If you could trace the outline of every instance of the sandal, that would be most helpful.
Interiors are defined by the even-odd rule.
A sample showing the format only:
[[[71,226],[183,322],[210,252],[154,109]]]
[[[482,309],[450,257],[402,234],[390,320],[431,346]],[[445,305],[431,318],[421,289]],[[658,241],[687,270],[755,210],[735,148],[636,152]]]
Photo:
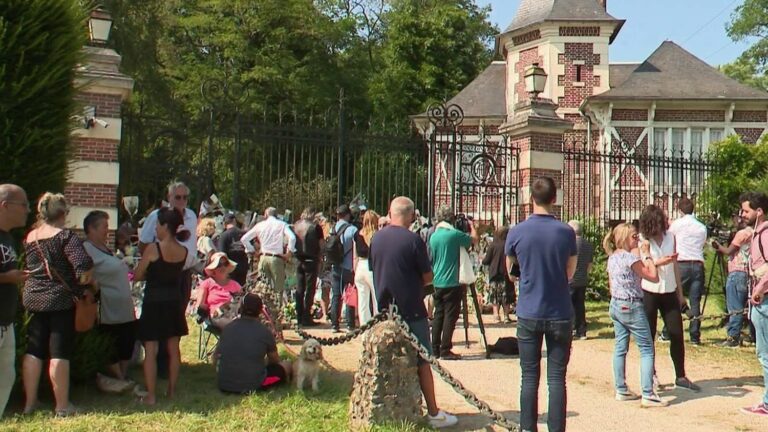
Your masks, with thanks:
[[[40,404],[39,402],[35,402],[30,408],[26,408],[22,411],[24,415],[28,415],[32,414],[40,409]]]
[[[55,417],[59,418],[63,418],[72,416],[78,413],[79,412],[77,408],[72,404],[70,403],[65,409],[57,410],[55,410]]]

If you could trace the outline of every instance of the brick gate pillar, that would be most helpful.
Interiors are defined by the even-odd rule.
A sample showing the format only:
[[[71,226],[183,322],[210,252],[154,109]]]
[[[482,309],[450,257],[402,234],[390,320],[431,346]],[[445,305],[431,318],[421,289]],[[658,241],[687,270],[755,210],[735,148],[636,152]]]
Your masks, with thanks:
[[[121,57],[114,50],[103,47],[87,46],[83,48],[86,58],[86,63],[79,68],[76,83],[81,89],[77,97],[84,111],[76,117],[81,119],[77,129],[73,131],[73,150],[69,165],[70,173],[67,185],[64,192],[71,206],[66,226],[77,229],[82,229],[82,221],[89,211],[98,209],[106,212],[110,215],[109,228],[111,232],[117,228],[119,200],[118,196],[119,172],[118,151],[122,135],[121,104],[130,97],[133,87],[133,80],[119,71]]]
[[[547,176],[554,178],[558,189],[557,201],[554,212],[557,217],[562,217],[563,191],[562,193],[564,159],[563,150],[563,133],[573,129],[573,124],[557,115],[556,111],[557,107],[550,99],[538,98],[518,103],[515,107],[514,113],[505,124],[500,127],[500,132],[508,135],[508,143],[519,151],[519,159],[516,173],[519,177],[518,202],[518,211],[517,220],[522,222],[532,211],[530,189],[532,182],[536,177]]]

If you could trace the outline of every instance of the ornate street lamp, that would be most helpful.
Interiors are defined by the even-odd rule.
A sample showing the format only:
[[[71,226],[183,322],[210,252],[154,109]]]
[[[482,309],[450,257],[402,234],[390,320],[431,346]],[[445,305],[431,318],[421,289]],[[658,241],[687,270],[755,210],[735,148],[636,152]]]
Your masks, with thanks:
[[[538,95],[544,91],[547,79],[547,75],[544,69],[539,66],[539,63],[534,63],[526,69],[524,77],[525,81],[525,91],[530,94],[534,100],[538,99]]]
[[[96,9],[92,10],[88,21],[89,29],[89,34],[90,44],[96,46],[104,46],[108,41],[113,21],[110,13],[101,7],[97,7]]]

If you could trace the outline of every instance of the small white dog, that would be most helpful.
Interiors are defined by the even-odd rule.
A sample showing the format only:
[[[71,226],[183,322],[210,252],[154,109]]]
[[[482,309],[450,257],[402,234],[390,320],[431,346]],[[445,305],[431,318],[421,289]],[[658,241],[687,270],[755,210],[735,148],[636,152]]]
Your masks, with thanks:
[[[310,380],[313,391],[318,391],[320,360],[322,360],[322,348],[319,342],[315,339],[308,339],[303,345],[297,359],[295,366],[295,373],[296,385],[298,390],[303,390],[305,380]]]

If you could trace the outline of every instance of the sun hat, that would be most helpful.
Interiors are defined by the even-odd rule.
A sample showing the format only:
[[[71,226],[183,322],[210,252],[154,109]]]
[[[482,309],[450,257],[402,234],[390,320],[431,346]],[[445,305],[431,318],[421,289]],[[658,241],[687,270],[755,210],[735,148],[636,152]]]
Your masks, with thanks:
[[[215,252],[211,257],[208,264],[205,268],[206,274],[210,276],[214,270],[220,267],[222,264],[226,265],[225,270],[226,268],[227,273],[231,273],[237,265],[237,263],[229,259],[225,253],[221,252]]]

